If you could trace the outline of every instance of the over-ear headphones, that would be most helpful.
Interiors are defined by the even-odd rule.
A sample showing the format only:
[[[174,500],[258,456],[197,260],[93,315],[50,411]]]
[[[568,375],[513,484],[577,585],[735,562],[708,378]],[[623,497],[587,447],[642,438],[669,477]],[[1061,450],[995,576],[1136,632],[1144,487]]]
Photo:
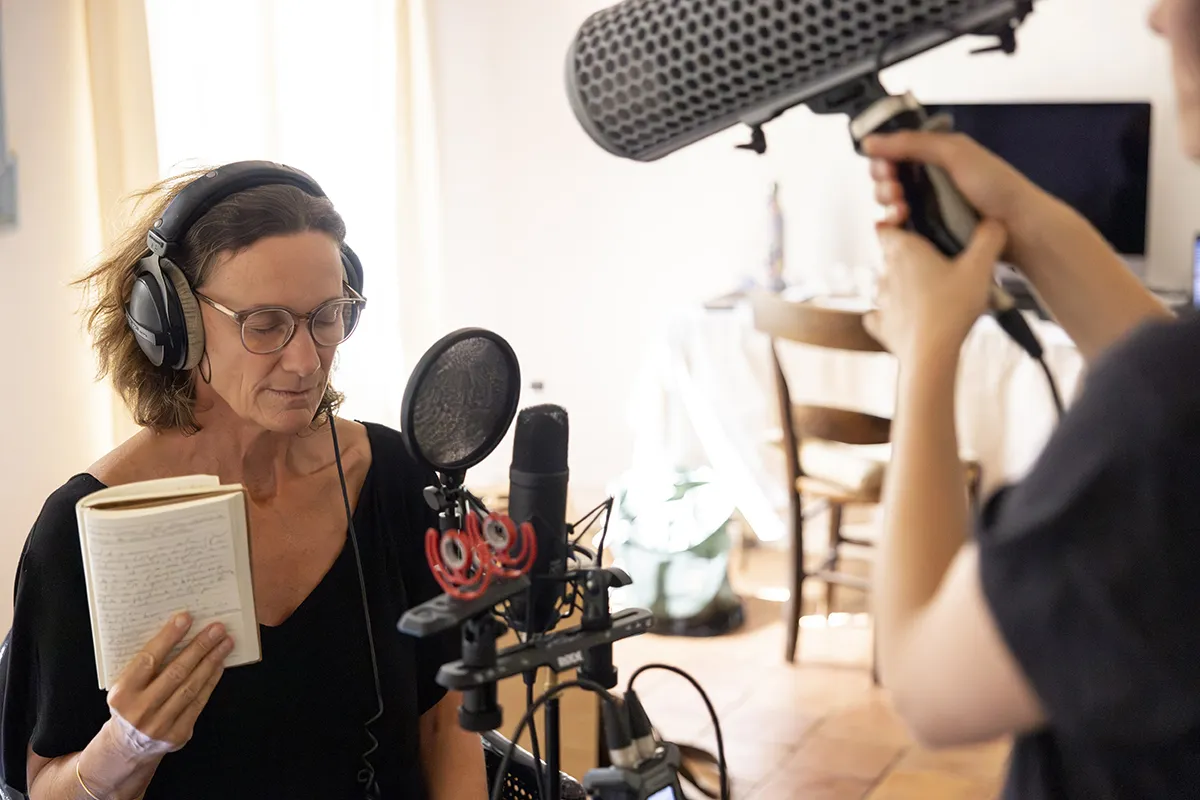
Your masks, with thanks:
[[[154,365],[177,370],[190,370],[199,364],[204,351],[204,330],[198,303],[184,274],[174,262],[187,232],[203,215],[219,202],[238,192],[263,185],[292,185],[315,197],[326,196],[315,180],[300,170],[270,161],[251,160],[231,163],[210,171],[188,184],[169,204],[147,233],[148,251],[138,262],[129,300],[126,305],[126,321],[141,350]],[[363,272],[361,263],[350,247],[342,243],[341,254],[347,283],[361,296],[363,288]]]

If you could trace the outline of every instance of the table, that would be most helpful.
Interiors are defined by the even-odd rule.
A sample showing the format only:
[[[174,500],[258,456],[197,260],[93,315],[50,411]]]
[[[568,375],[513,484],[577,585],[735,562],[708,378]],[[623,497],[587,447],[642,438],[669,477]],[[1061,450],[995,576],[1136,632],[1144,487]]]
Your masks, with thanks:
[[[742,517],[761,541],[778,541],[787,537],[786,465],[779,441],[779,421],[767,338],[754,329],[749,304],[742,301],[729,308],[688,307],[674,313],[647,346],[634,383],[627,415],[634,434],[633,472],[710,465],[735,498]],[[1057,421],[1042,368],[1018,348],[989,316],[981,318],[964,342],[958,377],[956,422],[962,456],[981,462],[984,497],[1000,485],[1018,478],[1031,467]],[[846,353],[779,341],[779,351],[794,402],[832,405],[891,418],[895,407],[896,362],[890,354]],[[1043,344],[1046,360],[1067,405],[1075,395],[1084,367],[1081,355],[1059,326],[1029,314],[1029,322]]]

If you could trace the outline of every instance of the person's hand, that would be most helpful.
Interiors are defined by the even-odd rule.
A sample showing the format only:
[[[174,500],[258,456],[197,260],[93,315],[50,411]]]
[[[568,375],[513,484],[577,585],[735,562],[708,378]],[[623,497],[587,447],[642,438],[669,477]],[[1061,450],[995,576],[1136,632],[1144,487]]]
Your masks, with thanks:
[[[885,265],[878,282],[877,309],[867,314],[863,323],[868,331],[903,362],[930,353],[957,354],[967,334],[977,319],[986,311],[994,267],[1006,244],[1007,234],[1004,226],[994,220],[983,220],[965,250],[953,261],[946,259],[926,238],[885,223],[877,227]]]
[[[49,760],[30,753],[30,797],[46,796],[34,788],[56,783],[53,776],[68,771],[75,773],[67,780],[73,784],[77,780],[92,797],[143,797],[164,754],[184,747],[192,735],[194,723],[207,703],[224,670],[224,662],[234,645],[221,624],[212,624],[194,638],[169,664],[165,662],[193,625],[190,616],[182,613],[160,630],[131,661],[108,692],[111,717],[81,752]],[[51,764],[56,764],[59,771],[51,773]]]
[[[111,709],[145,737],[178,749],[190,740],[195,722],[211,695],[224,670],[224,661],[233,647],[233,642],[221,624],[212,624],[200,632],[169,664],[163,665],[171,651],[184,637],[192,625],[188,615],[181,615],[171,621],[130,661],[109,692],[108,703]]]
[[[885,209],[885,221],[894,225],[904,224],[909,211],[895,171],[898,162],[916,162],[938,166],[945,170],[965,199],[985,218],[996,220],[1012,231],[1025,211],[1037,205],[1037,199],[1045,193],[1008,163],[963,134],[906,131],[872,136],[863,141],[863,153],[870,158],[870,173],[875,183],[875,198]]]

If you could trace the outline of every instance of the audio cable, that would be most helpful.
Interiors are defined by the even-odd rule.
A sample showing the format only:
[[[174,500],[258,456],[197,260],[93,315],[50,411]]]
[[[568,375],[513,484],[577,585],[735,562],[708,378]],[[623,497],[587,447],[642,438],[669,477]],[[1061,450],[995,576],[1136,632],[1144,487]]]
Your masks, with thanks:
[[[646,732],[639,730],[639,717],[645,717],[645,712],[633,688],[634,682],[639,675],[649,670],[664,670],[680,676],[689,682],[701,696],[713,724],[716,741],[720,788],[720,800],[730,800],[730,791],[723,737],[717,713],[710,699],[697,680],[681,668],[661,663],[649,663],[639,667],[630,675],[625,696],[633,698],[635,711],[631,718],[633,725],[632,734],[635,741],[645,743]],[[650,721],[646,718],[646,724]]]
[[[361,756],[363,765],[356,778],[363,786],[366,797],[370,800],[381,797],[380,790],[376,782],[375,769],[370,758],[380,746],[370,727],[384,715],[384,703],[364,575],[360,550],[353,521],[353,513],[350,502],[342,463],[333,412],[329,410],[326,415],[330,426],[336,464],[348,525],[348,533],[354,554],[358,577],[377,705],[377,712],[364,723],[364,731],[370,745]]]
[[[490,800],[501,800],[504,782],[517,742],[526,728],[532,721],[537,711],[549,701],[570,688],[581,688],[597,693],[609,706],[616,707],[617,700],[613,695],[596,682],[585,679],[574,679],[557,684],[546,691],[530,705],[522,716],[512,736],[499,765],[490,794]],[[546,780],[557,780],[558,776],[549,774]]]

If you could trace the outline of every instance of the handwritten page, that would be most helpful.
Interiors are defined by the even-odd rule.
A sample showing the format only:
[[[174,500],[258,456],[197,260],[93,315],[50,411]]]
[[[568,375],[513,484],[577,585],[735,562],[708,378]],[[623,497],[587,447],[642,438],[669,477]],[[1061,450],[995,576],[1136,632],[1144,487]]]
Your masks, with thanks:
[[[253,625],[253,596],[243,590],[248,584],[248,557],[242,570],[238,563],[245,550],[238,547],[237,535],[245,538],[244,518],[235,516],[243,509],[241,496],[232,494],[182,502],[172,506],[114,509],[88,509],[85,514],[88,572],[103,671],[102,689],[110,687],[135,654],[178,612],[187,610],[194,618],[193,626],[172,657],[210,622],[221,621],[234,638],[236,647],[225,663],[228,667],[258,659],[258,630],[246,624],[248,615]]]

